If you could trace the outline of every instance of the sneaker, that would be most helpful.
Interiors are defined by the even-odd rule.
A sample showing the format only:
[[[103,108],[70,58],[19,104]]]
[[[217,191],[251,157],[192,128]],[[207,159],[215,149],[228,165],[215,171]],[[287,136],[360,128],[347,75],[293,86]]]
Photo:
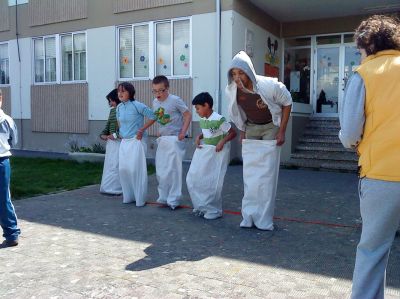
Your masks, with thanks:
[[[222,214],[216,213],[205,213],[203,217],[205,218],[203,219],[210,220],[214,220],[219,218],[222,217]]]
[[[4,240],[0,246],[1,248],[12,247],[17,246],[18,244],[18,240]]]

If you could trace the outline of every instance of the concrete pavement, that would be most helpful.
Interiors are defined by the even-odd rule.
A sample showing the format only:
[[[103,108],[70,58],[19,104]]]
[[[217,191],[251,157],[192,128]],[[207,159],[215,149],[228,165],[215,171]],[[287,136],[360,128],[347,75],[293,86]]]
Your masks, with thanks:
[[[209,221],[193,216],[190,209],[182,208],[174,211],[152,204],[139,209],[132,204],[124,205],[120,196],[107,196],[99,194],[97,185],[62,193],[14,201],[23,234],[17,247],[0,249],[0,298],[313,298],[345,298],[349,297],[356,247],[360,233],[356,174],[281,169],[276,206],[276,230],[271,232],[239,228],[241,199],[243,193],[242,166],[230,166],[225,178],[224,191],[224,209],[229,212],[221,219]],[[387,298],[400,298],[400,242],[396,237],[387,272]],[[156,179],[154,175],[149,177],[149,202],[157,198]],[[191,205],[186,188],[183,205]]]

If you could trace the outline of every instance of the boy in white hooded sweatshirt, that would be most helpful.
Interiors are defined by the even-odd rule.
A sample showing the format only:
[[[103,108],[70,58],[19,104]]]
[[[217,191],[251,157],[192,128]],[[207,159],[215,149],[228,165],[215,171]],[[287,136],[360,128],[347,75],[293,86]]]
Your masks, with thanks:
[[[280,146],[284,144],[286,129],[290,114],[292,102],[291,96],[285,85],[274,78],[257,75],[249,56],[241,50],[232,60],[228,74],[228,84],[226,88],[226,95],[229,100],[229,114],[232,121],[240,131],[240,138],[242,145],[244,188],[244,196],[242,202],[242,212],[243,220],[239,226],[243,227],[250,227],[255,226],[259,229],[266,230],[273,230],[273,217],[280,159]]]
[[[18,245],[18,238],[20,234],[20,230],[17,225],[17,219],[15,211],[11,201],[10,192],[10,179],[11,171],[9,159],[11,155],[10,148],[17,143],[17,128],[12,118],[4,113],[2,109],[2,92],[0,88],[0,223],[3,230],[3,237],[5,238],[4,242],[0,245],[0,247],[9,247]]]

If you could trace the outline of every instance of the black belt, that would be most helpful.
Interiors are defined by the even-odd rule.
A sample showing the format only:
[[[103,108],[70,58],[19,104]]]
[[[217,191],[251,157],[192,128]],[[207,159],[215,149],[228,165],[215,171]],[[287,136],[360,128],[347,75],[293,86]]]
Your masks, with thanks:
[[[264,123],[258,123],[247,120],[246,123],[247,124],[260,125],[264,125],[269,124],[273,121],[272,120],[268,122]]]

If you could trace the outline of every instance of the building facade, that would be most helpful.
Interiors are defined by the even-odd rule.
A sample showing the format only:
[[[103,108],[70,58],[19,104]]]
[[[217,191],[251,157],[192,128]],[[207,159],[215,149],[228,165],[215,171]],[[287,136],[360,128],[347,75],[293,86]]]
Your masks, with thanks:
[[[182,97],[190,108],[192,98],[200,92],[208,91],[215,99],[215,110],[227,117],[227,105],[224,91],[227,81],[227,71],[232,57],[240,50],[244,50],[251,56],[257,73],[274,76],[286,84],[294,100],[293,110],[287,132],[287,140],[282,153],[282,161],[288,159],[311,114],[336,117],[345,85],[359,61],[359,54],[352,41],[352,33],[364,15],[355,14],[338,17],[311,18],[295,21],[285,21],[255,1],[238,0],[0,0],[0,86],[4,95],[4,110],[17,121],[21,137],[19,147],[23,149],[67,152],[73,144],[87,146],[100,142],[98,137],[105,124],[109,110],[105,95],[121,81],[131,81],[137,90],[136,98],[150,106],[152,101],[151,80],[155,75],[166,75],[171,81],[170,92]],[[195,113],[188,140],[187,159],[191,157],[194,149],[192,137],[200,131]],[[157,127],[149,131],[149,156],[154,157]],[[240,157],[240,147],[237,141],[232,151],[232,157]]]

